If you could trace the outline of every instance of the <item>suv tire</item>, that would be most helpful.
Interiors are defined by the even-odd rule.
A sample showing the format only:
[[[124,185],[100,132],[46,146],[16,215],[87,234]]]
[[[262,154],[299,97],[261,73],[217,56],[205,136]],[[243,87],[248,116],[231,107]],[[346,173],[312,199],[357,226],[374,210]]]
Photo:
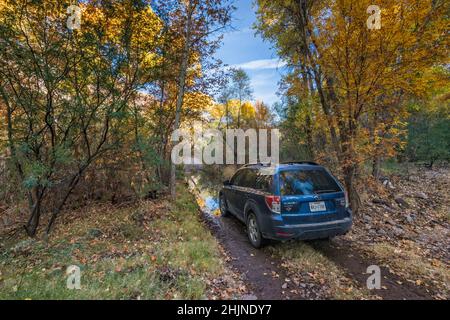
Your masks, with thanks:
[[[225,195],[221,194],[219,198],[219,204],[220,212],[222,217],[226,217],[230,215],[227,205]]]
[[[262,235],[256,216],[253,212],[248,213],[247,222],[247,232],[249,240],[252,246],[258,249],[264,246],[266,242]]]

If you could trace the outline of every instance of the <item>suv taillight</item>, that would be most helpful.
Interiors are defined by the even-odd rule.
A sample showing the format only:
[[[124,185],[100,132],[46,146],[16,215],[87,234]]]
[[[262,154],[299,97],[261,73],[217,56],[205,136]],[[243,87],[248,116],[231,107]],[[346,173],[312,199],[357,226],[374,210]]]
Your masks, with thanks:
[[[345,208],[348,209],[350,207],[349,198],[347,191],[344,191],[345,195]]]
[[[265,199],[266,203],[268,207],[272,212],[280,214],[281,212],[281,197],[277,196],[266,196]]]

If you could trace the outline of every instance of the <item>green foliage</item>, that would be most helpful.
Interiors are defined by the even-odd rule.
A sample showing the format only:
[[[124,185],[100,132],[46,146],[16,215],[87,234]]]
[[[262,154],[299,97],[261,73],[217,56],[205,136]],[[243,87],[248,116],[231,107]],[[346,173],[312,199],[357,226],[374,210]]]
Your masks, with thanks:
[[[442,108],[448,110],[439,110],[439,112],[434,113],[430,113],[419,111],[412,116],[408,126],[408,137],[407,154],[412,161],[428,161],[431,165],[438,160],[450,161],[450,118],[448,108]]]
[[[34,188],[38,186],[44,187],[45,186],[50,186],[51,182],[46,178],[48,174],[49,167],[42,163],[38,161],[29,161],[25,163],[24,170],[25,172],[23,185],[28,189]]]
[[[5,114],[8,124],[4,134],[0,126],[0,137],[7,137],[8,146],[17,176],[32,202],[29,209],[34,221],[27,229],[30,235],[34,234],[39,224],[40,210],[32,210],[45,202],[61,209],[89,167],[106,164],[121,166],[125,170],[134,170],[136,163],[130,163],[130,158],[139,163],[140,159],[132,156],[131,138],[134,115],[131,108],[141,86],[152,79],[147,77],[158,63],[156,53],[161,22],[150,9],[147,1],[131,1],[115,2],[110,5],[89,0],[79,5],[83,7],[82,27],[72,32],[66,26],[67,7],[71,1],[52,1],[36,2],[1,0],[0,5],[0,72],[3,76],[0,80],[0,112]],[[120,149],[121,156],[114,157],[113,151],[117,156]],[[51,211],[56,208],[44,208]]]
[[[314,156],[312,150],[312,146],[308,144],[308,130],[311,130],[311,123],[308,123],[307,118],[311,118],[311,101],[292,101],[292,99],[287,99],[287,105],[281,110],[278,111],[282,114],[282,117],[279,126],[283,137],[283,141],[280,152],[281,152],[280,157],[281,161],[302,161],[313,160]],[[280,105],[278,108],[282,108]],[[318,148],[319,144],[316,145]]]
[[[435,161],[450,161],[450,106],[449,85],[448,81],[450,74],[448,69],[442,67],[436,68],[429,71],[429,77],[433,76],[436,85],[428,94],[426,99],[411,102],[409,106],[410,116],[408,120],[408,134],[407,145],[405,153],[410,161],[427,161],[431,167]]]

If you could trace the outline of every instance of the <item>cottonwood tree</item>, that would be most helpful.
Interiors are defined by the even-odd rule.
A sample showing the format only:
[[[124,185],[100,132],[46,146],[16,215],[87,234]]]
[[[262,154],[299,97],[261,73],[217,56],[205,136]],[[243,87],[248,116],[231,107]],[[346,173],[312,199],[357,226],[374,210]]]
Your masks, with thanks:
[[[372,30],[367,27],[368,9],[372,1],[342,0],[338,1],[290,0],[286,1],[258,0],[258,27],[263,36],[275,43],[281,57],[287,61],[289,65],[301,70],[301,78],[309,77],[313,83],[311,92],[319,99],[321,110],[326,120],[329,140],[344,176],[345,184],[350,196],[353,209],[357,213],[359,206],[359,199],[355,184],[355,179],[360,165],[370,150],[367,146],[367,131],[364,125],[368,116],[376,117],[382,109],[384,114],[380,120],[385,121],[388,127],[394,126],[396,117],[386,116],[386,105],[394,105],[390,109],[395,113],[400,113],[397,108],[404,108],[403,97],[423,94],[428,89],[422,72],[433,65],[442,63],[447,60],[446,46],[448,39],[446,35],[447,24],[445,19],[449,5],[447,1],[402,1],[386,0],[378,1],[377,5],[382,9],[382,30]]]

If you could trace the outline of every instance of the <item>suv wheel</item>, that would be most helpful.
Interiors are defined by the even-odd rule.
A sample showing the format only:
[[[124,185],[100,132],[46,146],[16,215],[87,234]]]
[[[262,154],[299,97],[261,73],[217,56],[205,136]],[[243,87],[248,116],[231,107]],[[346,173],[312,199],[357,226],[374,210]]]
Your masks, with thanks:
[[[229,212],[227,206],[225,197],[222,193],[219,198],[219,204],[221,216],[224,217],[229,216]]]
[[[262,236],[259,225],[258,224],[256,216],[253,212],[248,215],[247,222],[247,229],[248,237],[252,246],[258,249],[262,247],[263,246],[265,242],[263,237]]]

